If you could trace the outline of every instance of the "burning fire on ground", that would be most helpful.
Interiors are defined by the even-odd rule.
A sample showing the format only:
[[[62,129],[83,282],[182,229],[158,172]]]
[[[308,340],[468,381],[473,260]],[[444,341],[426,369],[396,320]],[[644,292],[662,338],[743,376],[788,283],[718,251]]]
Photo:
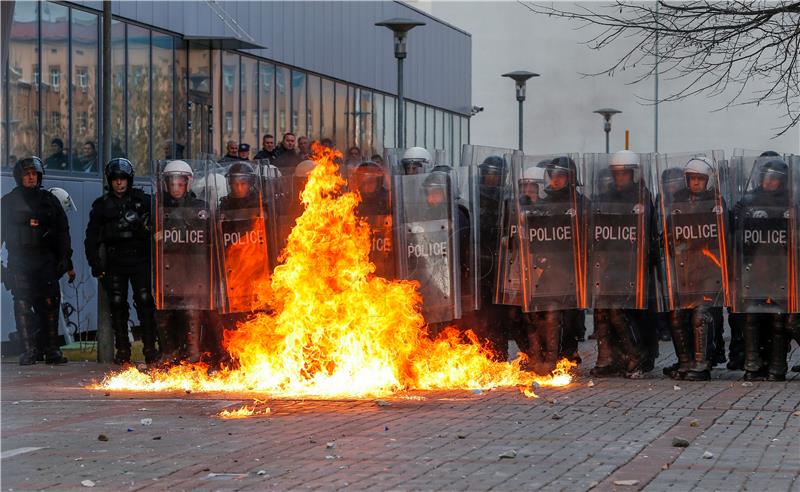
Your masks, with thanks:
[[[238,365],[209,374],[204,364],[184,365],[145,372],[132,368],[107,376],[95,389],[134,391],[252,392],[277,397],[358,398],[384,396],[401,390],[482,389],[515,386],[526,389],[526,396],[535,397],[531,386],[563,386],[570,383],[572,363],[563,359],[551,375],[539,376],[523,369],[523,357],[510,362],[494,362],[490,351],[470,331],[465,335],[453,328],[446,329],[436,340],[429,339],[420,309],[421,299],[414,282],[383,279],[373,275],[374,267],[369,258],[371,244],[369,226],[354,213],[359,200],[358,194],[344,191],[345,183],[334,161],[338,153],[316,146],[317,163],[301,196],[305,209],[291,232],[280,266],[276,267],[271,280],[271,313],[258,315],[234,330],[226,330],[224,346]],[[253,408],[234,411],[246,414]]]

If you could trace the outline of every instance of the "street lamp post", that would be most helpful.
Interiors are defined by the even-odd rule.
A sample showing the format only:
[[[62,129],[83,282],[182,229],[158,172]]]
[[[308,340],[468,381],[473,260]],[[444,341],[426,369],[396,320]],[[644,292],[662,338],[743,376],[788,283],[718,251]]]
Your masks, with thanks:
[[[518,116],[519,120],[518,125],[518,148],[521,152],[523,149],[523,103],[526,97],[526,81],[533,77],[538,77],[540,74],[524,71],[514,71],[502,75],[502,77],[507,77],[512,79],[515,81],[516,91],[516,98],[518,102]]]
[[[398,98],[397,125],[397,147],[402,148],[406,148],[405,129],[405,109],[403,85],[403,62],[407,55],[406,46],[406,39],[408,31],[415,27],[425,25],[425,23],[420,21],[404,18],[393,18],[380,22],[374,24],[377,26],[386,27],[392,31],[394,35],[394,54],[397,61],[397,88]]]
[[[610,153],[609,137],[611,129],[611,118],[613,115],[621,113],[622,111],[616,109],[610,108],[602,108],[592,112],[602,115],[604,119],[605,145],[606,149],[606,154]]]

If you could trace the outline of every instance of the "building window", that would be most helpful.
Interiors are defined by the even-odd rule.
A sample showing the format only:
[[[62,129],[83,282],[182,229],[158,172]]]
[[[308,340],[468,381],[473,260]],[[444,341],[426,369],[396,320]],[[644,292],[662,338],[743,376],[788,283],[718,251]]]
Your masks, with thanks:
[[[88,123],[88,112],[79,112],[77,122],[78,128],[79,133],[84,133],[87,131]]]
[[[61,116],[60,112],[54,111],[53,110],[50,114],[50,123],[53,128],[57,128],[60,124],[60,120]]]
[[[233,120],[232,111],[231,113],[230,111],[225,113],[225,130],[227,134],[231,134],[233,131]]]
[[[232,67],[226,66],[223,72],[223,82],[226,92],[233,92],[234,80],[234,75]]]
[[[78,87],[85,91],[88,87],[88,67],[76,67],[76,73],[77,83]]]
[[[50,70],[50,84],[54,91],[58,91],[60,84],[60,80],[61,72],[60,67],[56,66],[51,66],[49,70]]]
[[[40,74],[39,65],[37,64],[33,66],[33,84],[37,86],[39,85],[40,81]]]

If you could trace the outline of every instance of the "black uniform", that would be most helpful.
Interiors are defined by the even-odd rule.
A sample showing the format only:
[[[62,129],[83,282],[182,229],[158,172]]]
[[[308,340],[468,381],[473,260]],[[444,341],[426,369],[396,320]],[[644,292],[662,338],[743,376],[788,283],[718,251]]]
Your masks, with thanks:
[[[787,352],[789,341],[789,315],[785,313],[745,313],[741,319],[745,353],[744,367],[746,380],[765,380],[784,381],[787,370]],[[782,211],[790,207],[792,202],[784,185],[781,189],[771,192],[758,188],[740,202],[734,209],[734,225],[739,226],[745,221],[740,215],[744,213],[746,208],[763,207],[762,212],[768,215],[760,220],[783,221]],[[765,276],[775,274],[775,272],[762,272]],[[773,215],[781,212],[780,216]]]
[[[598,356],[595,368],[592,369],[592,375],[599,376],[616,375],[620,372],[629,377],[634,377],[646,368],[644,363],[648,358],[648,347],[645,346],[642,328],[639,324],[643,315],[642,311],[631,309],[607,309],[595,308],[594,313],[594,321],[595,333],[598,345]],[[639,204],[650,209],[644,213],[646,217],[652,217],[652,203],[648,192],[642,192],[638,184],[632,183],[622,190],[615,187],[597,197],[596,201],[600,203],[621,203],[633,206]],[[650,231],[644,231],[642,235],[646,240]],[[649,263],[644,266],[649,268]],[[648,329],[655,331],[653,327]]]
[[[130,344],[128,336],[128,283],[132,285],[134,304],[140,322],[145,359],[149,363],[154,362],[160,357],[156,345],[156,333],[154,319],[154,300],[151,293],[151,197],[141,190],[132,188],[132,173],[128,189],[122,197],[109,191],[93,202],[86,230],[85,253],[93,275],[98,277],[108,294],[116,348],[115,363],[126,363],[130,361]]]
[[[199,361],[201,356],[201,327],[204,317],[204,312],[199,309],[163,309],[156,312],[156,318],[160,348],[164,359],[172,359],[177,351],[185,345],[185,357],[187,361],[193,363]],[[163,208],[170,210],[169,226],[179,227],[185,231],[196,229],[200,225],[205,240],[210,240],[211,236],[210,231],[205,229],[206,223],[197,224],[197,215],[208,209],[206,202],[197,198],[195,194],[189,190],[181,199],[175,199],[167,192],[162,192]],[[192,255],[186,254],[184,258],[192,262]],[[199,257],[200,261],[210,261],[210,258]],[[207,265],[197,265],[198,270],[203,268]],[[174,249],[185,245],[173,245]],[[175,304],[180,304],[180,300],[174,300]],[[181,254],[175,251],[171,254]]]
[[[68,362],[59,349],[58,327],[60,300],[59,278],[72,269],[72,252],[67,217],[57,198],[48,191],[41,189],[43,167],[39,158],[28,158],[18,162],[14,170],[14,176],[18,186],[3,197],[0,206],[2,210],[2,242],[6,244],[8,252],[8,266],[3,273],[3,281],[13,296],[15,320],[22,351],[19,360],[21,366],[35,363],[37,356],[36,342],[39,330],[42,330],[44,345],[44,360],[49,363],[63,363]],[[36,169],[39,176],[37,188],[22,187],[21,173],[30,168]]]
[[[704,380],[709,379],[712,363],[713,343],[714,307],[704,303],[700,303],[690,308],[678,309],[670,312],[670,327],[673,343],[678,360],[678,364],[668,372],[673,379]],[[715,192],[707,190],[699,194],[693,194],[687,189],[681,189],[674,194],[672,204],[681,204],[687,213],[698,212],[711,212],[704,210],[695,211],[697,203],[706,204],[715,200]],[[704,272],[707,260],[697,256],[696,265],[685,265],[685,272]],[[724,234],[725,230],[719,233]]]
[[[478,325],[500,360],[508,360],[508,336],[506,322],[508,306],[494,304],[494,293],[496,286],[496,270],[498,262],[498,253],[500,234],[500,207],[504,205],[503,189],[502,185],[494,186],[486,186],[482,180],[480,185],[479,204],[479,228],[480,302],[480,310],[476,312],[478,320]],[[497,160],[496,166],[503,166],[502,158],[489,157]],[[501,181],[503,175],[501,171]]]
[[[553,299],[554,303],[552,308],[524,314],[523,324],[528,336],[528,352],[533,370],[541,374],[546,374],[554,369],[559,358],[565,353],[563,340],[565,336],[577,337],[580,330],[579,323],[581,322],[580,309],[563,309],[564,299]],[[583,220],[587,202],[583,195],[573,189],[574,184],[570,184],[559,190],[552,190],[549,186],[545,191],[545,196],[531,208],[535,211],[539,205],[556,211],[564,217],[571,208],[578,207],[574,211],[579,221]],[[541,283],[553,285],[567,283],[574,277],[574,264],[562,265],[549,262],[543,266]],[[536,213],[527,215],[528,222],[527,229],[535,228]],[[575,346],[578,338],[574,338]],[[544,255],[548,254],[541,248]]]

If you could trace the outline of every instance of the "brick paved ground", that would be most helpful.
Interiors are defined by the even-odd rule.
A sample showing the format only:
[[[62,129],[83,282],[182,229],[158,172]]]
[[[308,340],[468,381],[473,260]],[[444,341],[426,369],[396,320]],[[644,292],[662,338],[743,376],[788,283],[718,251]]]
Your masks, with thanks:
[[[742,383],[740,373],[717,369],[709,383],[673,382],[660,376],[660,367],[673,361],[671,346],[663,342],[659,368],[645,380],[594,380],[591,387],[587,373],[594,360],[593,342],[580,346],[587,361],[577,381],[568,388],[540,390],[541,398],[528,400],[513,389],[476,394],[466,391],[415,393],[425,399],[389,398],[390,406],[377,406],[374,401],[268,401],[272,414],[265,418],[223,421],[213,416],[221,409],[251,401],[227,395],[167,394],[111,394],[80,388],[108,368],[92,363],[71,363],[65,366],[20,368],[12,364],[2,365],[2,489],[85,490],[82,481],[91,480],[99,490],[171,489],[413,489],[480,490],[484,489],[601,490],[800,490],[800,377],[792,372],[787,383]],[[686,449],[671,446],[675,436],[690,441]],[[792,363],[800,363],[800,350],[793,350]],[[152,418],[152,426],[141,425],[141,418]],[[515,458],[498,457],[513,449]],[[109,438],[99,442],[99,433]]]

